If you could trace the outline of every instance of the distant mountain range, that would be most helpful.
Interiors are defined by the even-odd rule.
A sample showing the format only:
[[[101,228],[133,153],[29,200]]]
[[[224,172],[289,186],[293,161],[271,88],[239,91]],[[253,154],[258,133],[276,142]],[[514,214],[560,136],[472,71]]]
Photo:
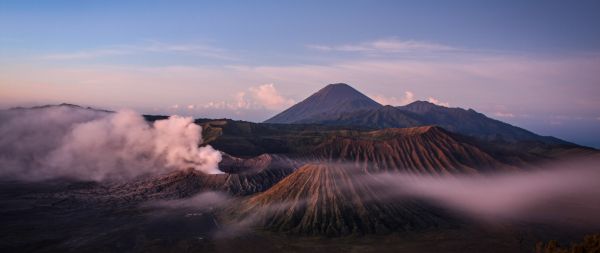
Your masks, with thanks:
[[[265,121],[264,123],[297,124],[316,124],[361,127],[376,129],[414,127],[432,125],[437,125],[449,131],[490,141],[509,142],[535,141],[547,144],[566,145],[576,145],[556,138],[547,136],[541,136],[526,130],[489,117],[472,109],[450,108],[423,101],[417,101],[404,106],[397,106],[381,105],[345,83],[337,83],[328,85],[299,103]]]

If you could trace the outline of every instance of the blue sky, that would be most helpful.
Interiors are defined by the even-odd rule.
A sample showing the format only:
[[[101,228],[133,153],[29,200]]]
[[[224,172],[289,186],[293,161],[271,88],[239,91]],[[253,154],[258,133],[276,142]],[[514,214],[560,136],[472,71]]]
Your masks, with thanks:
[[[600,135],[595,131],[600,125],[600,30],[600,1],[590,1],[261,1],[0,1],[0,107],[67,102],[114,109],[132,108],[145,113],[172,113],[202,117],[225,117],[255,121],[261,121],[304,98],[328,83],[347,82],[380,102],[399,105],[415,100],[427,100],[454,107],[473,108],[495,118],[547,135],[552,135],[579,143],[600,147]]]

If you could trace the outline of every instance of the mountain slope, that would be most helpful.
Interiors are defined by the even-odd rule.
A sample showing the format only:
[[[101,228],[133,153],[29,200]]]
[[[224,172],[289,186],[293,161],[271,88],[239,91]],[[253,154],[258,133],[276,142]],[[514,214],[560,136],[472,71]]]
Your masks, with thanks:
[[[398,171],[415,173],[436,174],[463,173],[475,173],[495,169],[507,169],[511,167],[501,162],[475,145],[465,141],[439,127],[432,126],[396,129],[392,128],[368,132],[349,132],[332,135],[311,151],[313,155],[327,161],[351,163],[371,172],[388,171]]]
[[[374,109],[382,106],[378,103],[346,84],[340,83],[328,85],[306,99],[282,112],[265,121],[265,123],[295,123],[324,114],[331,115],[336,115],[342,113],[351,112],[366,109]]]
[[[503,143],[530,142],[537,142],[531,148],[535,149],[539,144],[575,148],[580,146],[549,136],[541,136],[526,130],[488,117],[471,109],[467,110],[460,108],[449,108],[422,101],[417,101],[407,105],[395,107],[389,106],[382,106],[346,84],[332,84],[327,86],[303,101],[293,106],[265,122],[266,123],[311,124],[319,124],[335,126],[358,127],[375,129],[413,127],[431,125],[438,125],[452,132],[478,138],[485,141],[495,141]]]
[[[472,109],[467,110],[460,108],[450,108],[437,105],[423,101],[417,101],[407,105],[396,107],[404,112],[410,112],[418,115],[423,124],[434,124],[442,127],[450,131],[464,134],[489,140],[522,141],[532,140],[539,141],[551,144],[558,144],[575,145],[553,137],[540,136],[524,129],[508,124],[498,120],[492,119],[481,113],[479,113]]]
[[[395,128],[412,127],[425,125],[420,116],[414,113],[401,111],[394,107],[390,106],[383,106],[378,108],[361,110],[339,114],[322,114],[311,118],[298,121],[295,123],[315,123],[336,126],[342,126],[365,127],[373,129],[390,128]]]
[[[262,227],[270,230],[307,235],[324,235],[333,236],[355,234],[382,234],[394,231],[410,231],[448,225],[453,221],[431,208],[408,199],[402,200],[386,201],[376,184],[368,175],[337,164],[307,164],[268,190],[252,197],[239,206],[234,207],[233,215],[237,219],[249,221],[256,226]]]

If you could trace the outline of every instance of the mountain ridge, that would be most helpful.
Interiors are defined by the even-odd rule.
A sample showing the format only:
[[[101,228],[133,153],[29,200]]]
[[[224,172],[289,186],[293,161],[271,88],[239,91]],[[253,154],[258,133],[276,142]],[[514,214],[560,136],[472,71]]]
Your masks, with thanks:
[[[271,118],[263,122],[266,123],[288,123],[292,121],[299,121],[323,113],[340,113],[349,112],[362,109],[371,109],[380,107],[381,105],[358,91],[349,85],[342,83],[335,83],[326,86],[302,101]]]
[[[299,103],[265,121],[264,123],[297,124],[317,124],[341,126],[362,127],[374,129],[392,128],[415,127],[427,125],[438,125],[449,131],[489,141],[495,141],[512,143],[519,142],[537,142],[550,145],[560,145],[578,147],[579,145],[550,136],[542,136],[527,130],[489,117],[472,109],[454,108],[445,107],[424,101],[416,101],[403,106],[382,105],[377,103],[366,106],[349,106],[344,103],[348,100],[336,101],[331,101],[327,103],[341,105],[345,110],[326,110],[328,108],[310,104],[317,98],[324,98],[321,93],[326,90],[328,100],[344,96],[331,95],[339,90],[330,87],[345,87],[341,90],[353,90],[353,97],[369,98],[346,84],[330,84]],[[315,107],[320,109],[311,111]]]

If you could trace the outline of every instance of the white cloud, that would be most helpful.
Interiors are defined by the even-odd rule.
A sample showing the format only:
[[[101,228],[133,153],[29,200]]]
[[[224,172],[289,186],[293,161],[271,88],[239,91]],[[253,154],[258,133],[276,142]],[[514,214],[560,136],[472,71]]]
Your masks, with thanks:
[[[73,52],[66,52],[50,54],[42,56],[42,59],[51,60],[75,60],[92,59],[115,56],[141,54],[156,53],[182,53],[216,59],[226,60],[230,60],[234,61],[239,59],[233,56],[225,49],[199,44],[170,44],[154,41],[150,43],[129,45],[118,45],[101,48],[84,50]]]
[[[428,97],[428,100],[427,101],[434,104],[446,107],[449,107],[449,103],[440,101],[437,99],[433,97]]]
[[[233,100],[227,101],[212,101],[204,105],[203,108],[226,109],[236,111],[254,109],[281,110],[286,108],[294,104],[294,100],[283,96],[279,93],[273,84],[265,84],[254,87],[250,87],[245,91],[238,92],[233,96]]]
[[[453,51],[458,49],[456,48],[441,44],[423,41],[403,40],[393,38],[391,39],[384,39],[354,44],[334,45],[307,45],[307,48],[322,51],[358,52],[369,53],[403,53],[420,51],[418,52],[443,51]]]
[[[251,105],[251,104],[246,98],[246,93],[244,92],[239,92],[235,94],[235,101],[230,107],[229,105],[229,109],[249,109]]]
[[[415,101],[415,97],[413,92],[409,91],[405,91],[405,93],[403,97],[399,98],[393,96],[389,97],[388,97],[381,95],[374,95],[370,96],[372,99],[383,105],[387,105],[398,106],[405,105],[411,103]]]
[[[46,55],[41,58],[51,60],[69,60],[86,59],[99,58],[113,56],[132,54],[134,52],[126,50],[115,48],[109,48],[107,49],[87,50],[74,52],[64,53],[59,53]]]
[[[276,89],[273,84],[266,84],[256,87],[250,87],[249,90],[252,95],[253,99],[259,104],[270,110],[277,110],[284,109],[294,104],[294,100],[283,97]]]
[[[497,112],[493,113],[494,116],[506,118],[513,118],[516,116],[512,113],[506,112]]]

